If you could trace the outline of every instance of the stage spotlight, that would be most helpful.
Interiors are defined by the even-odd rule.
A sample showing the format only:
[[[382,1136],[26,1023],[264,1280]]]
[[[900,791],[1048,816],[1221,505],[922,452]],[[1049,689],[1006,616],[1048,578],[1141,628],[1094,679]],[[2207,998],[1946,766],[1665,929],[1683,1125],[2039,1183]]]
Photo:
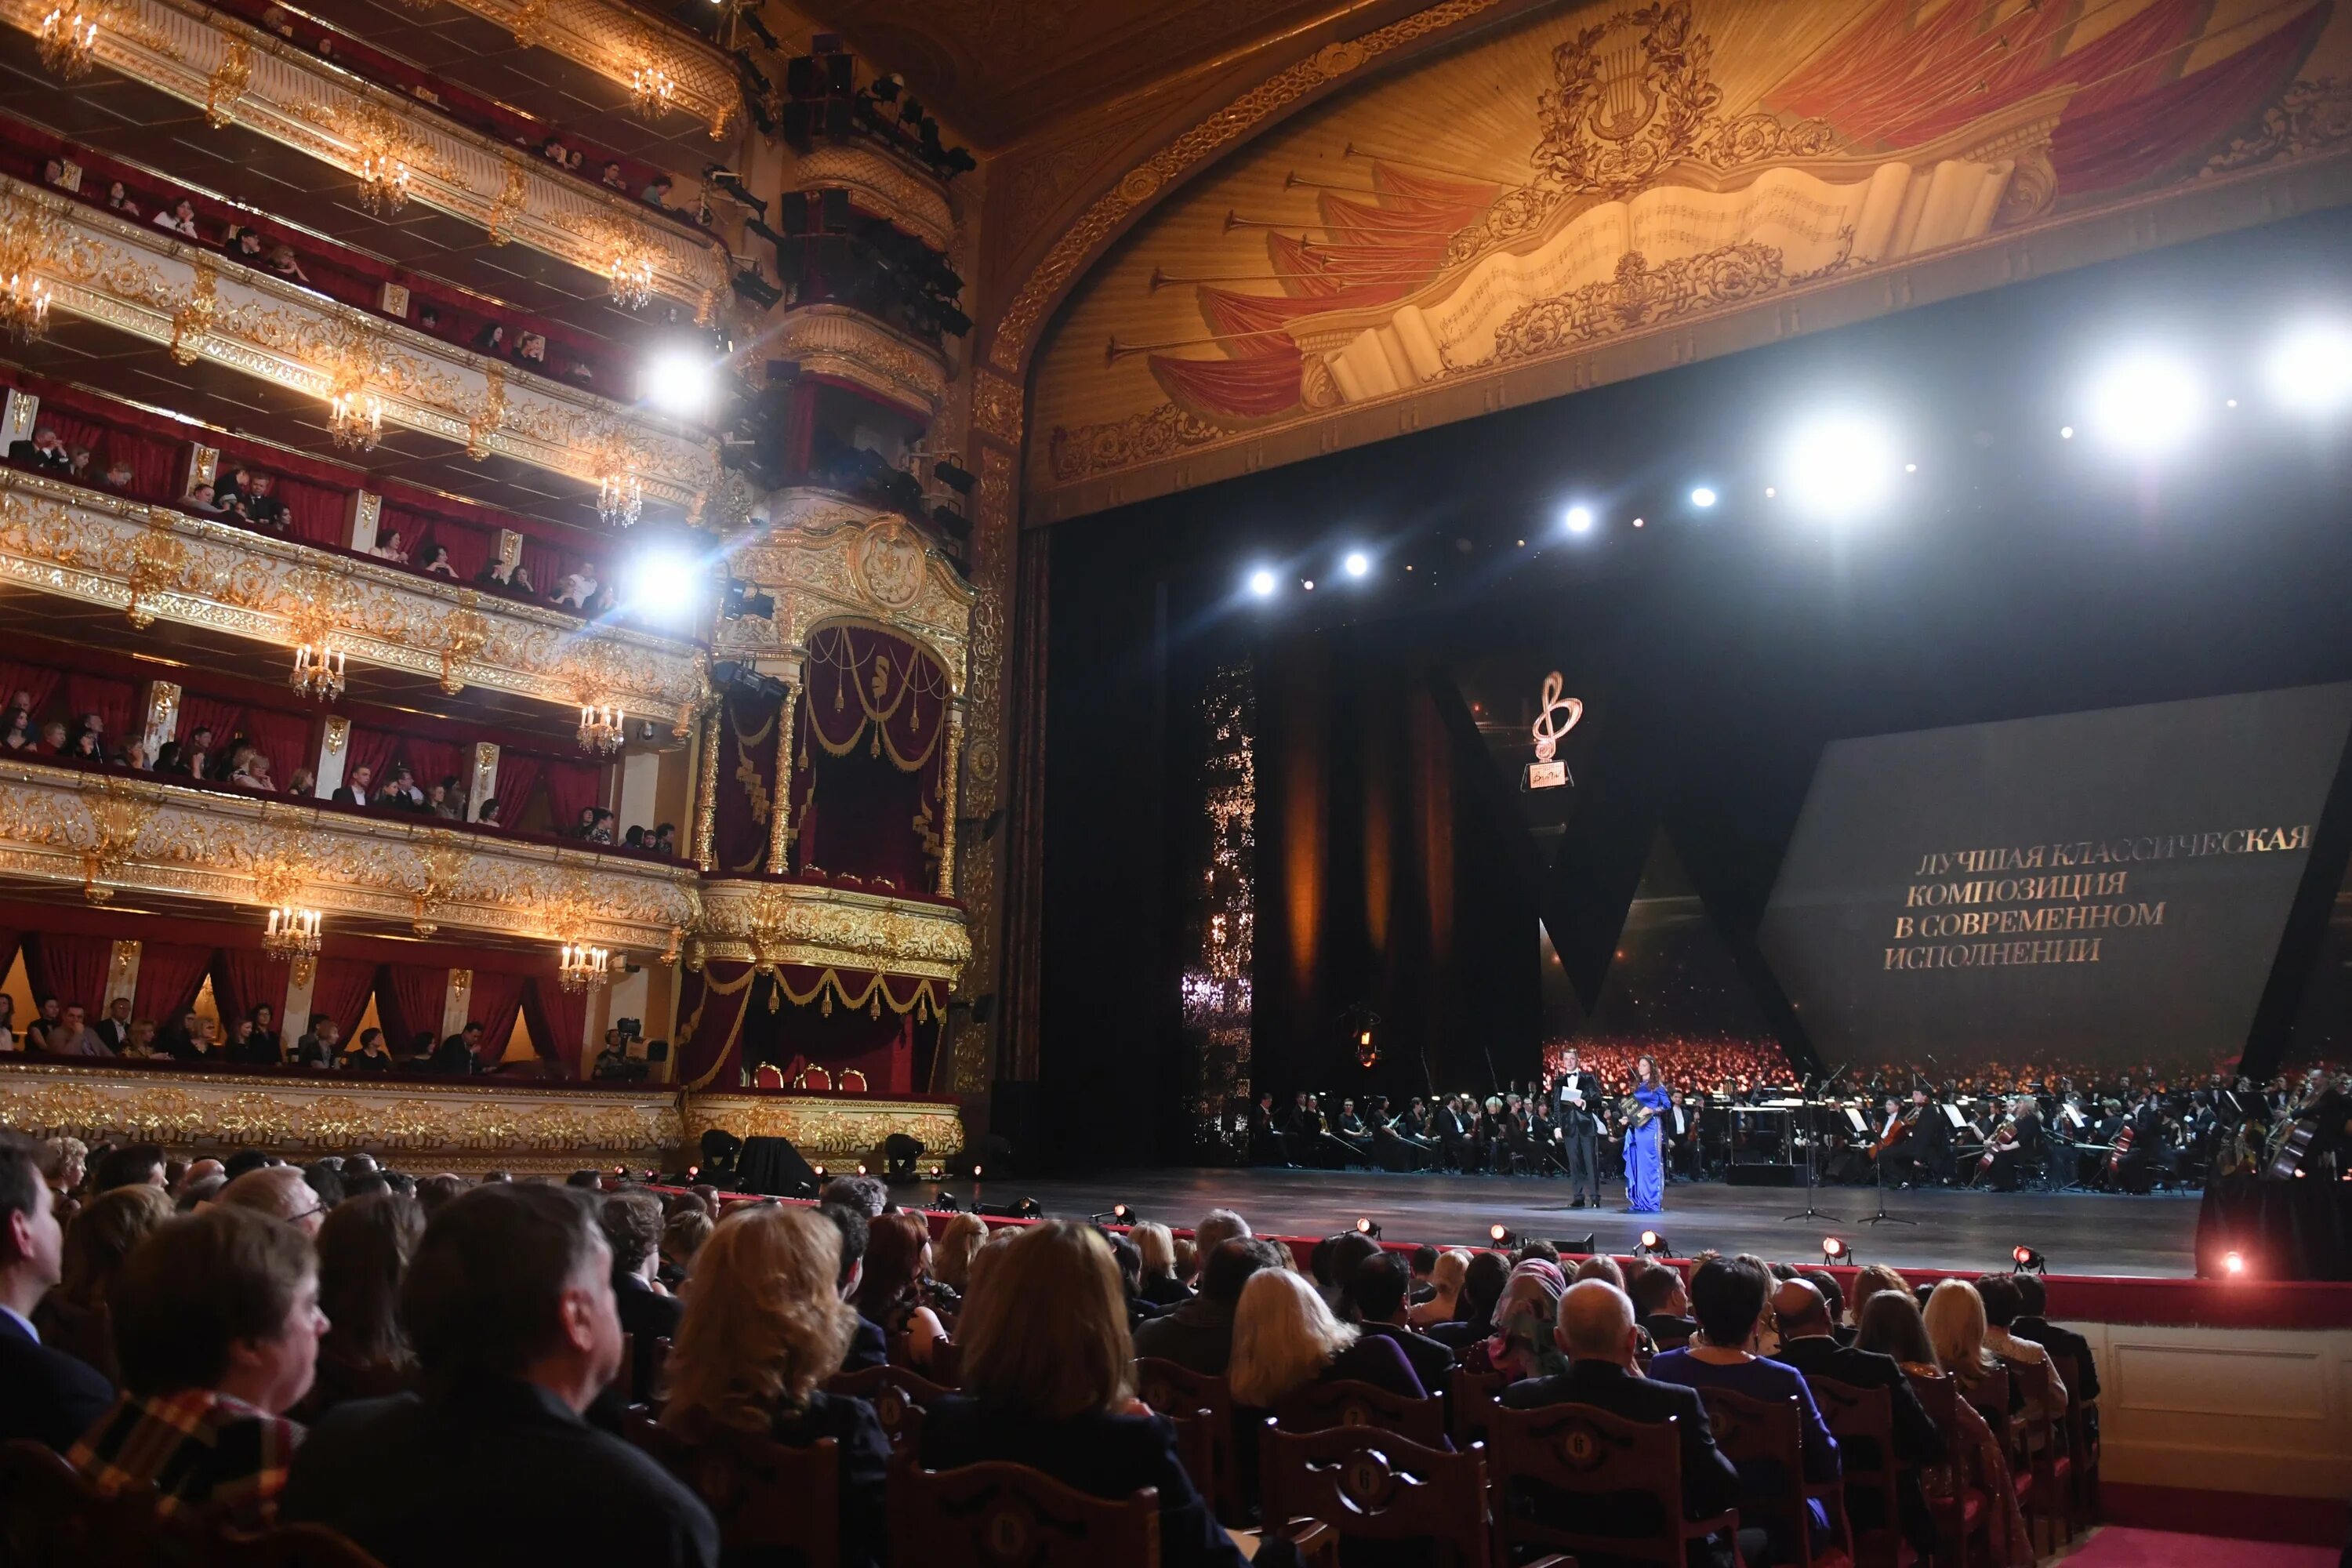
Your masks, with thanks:
[[[1880,504],[1892,488],[1898,463],[1890,432],[1872,420],[1843,414],[1821,417],[1798,428],[1781,456],[1791,500],[1809,511],[1827,517],[1851,516]]]
[[[1692,505],[1702,510],[1711,508],[1716,504],[1718,498],[1716,491],[1711,487],[1700,486],[1691,490],[1689,498]]]
[[[1259,568],[1251,572],[1247,580],[1248,590],[1258,598],[1270,598],[1275,594],[1277,584],[1275,574],[1267,568]]]
[[[1381,1236],[1381,1226],[1377,1223],[1367,1216],[1359,1218],[1355,1227],[1358,1233],[1378,1241]]]
[[[716,371],[707,353],[681,346],[658,353],[645,366],[643,385],[646,399],[655,409],[683,418],[698,418],[708,414],[717,385]]]
[[[1305,579],[1302,583],[1303,591],[1310,592],[1314,591],[1316,585],[1313,579]]]
[[[1636,529],[1645,528],[1645,520],[1638,516],[1632,520],[1632,526]]]
[[[2247,1267],[2245,1258],[2241,1252],[2233,1249],[2225,1254],[2222,1260],[2223,1272],[2231,1277],[2242,1276],[2246,1271]]]
[[[1026,1218],[1043,1218],[1045,1212],[1039,1202],[1033,1197],[1025,1197],[1013,1210],[1014,1217]]]
[[[1568,531],[1574,533],[1588,532],[1593,525],[1594,518],[1591,510],[1583,505],[1570,506],[1566,512],[1564,521]]]
[[[1516,1245],[1516,1237],[1507,1226],[1500,1223],[1490,1226],[1489,1232],[1491,1243],[1496,1248],[1508,1248]]]
[[[2301,414],[2324,415],[2336,412],[2352,404],[2352,329],[2340,321],[2305,324],[2277,344],[2269,356],[2265,371],[2272,394],[2280,404]]]
[[[2147,453],[2156,453],[2187,439],[2201,422],[2207,400],[2192,369],[2182,361],[2150,351],[2128,356],[2108,366],[2093,384],[2091,395],[2092,422],[2105,440],[2125,448]]]
[[[708,575],[700,561],[689,552],[674,544],[656,544],[640,552],[633,560],[628,589],[628,609],[643,619],[661,625],[680,626],[692,621],[708,585]]]
[[[1634,1256],[1653,1258],[1672,1258],[1673,1254],[1668,1239],[1661,1233],[1654,1230],[1644,1230],[1641,1234],[1634,1250]]]
[[[1129,1226],[1136,1222],[1134,1213],[1129,1205],[1117,1203],[1110,1210],[1089,1215],[1089,1223],[1099,1226],[1108,1224],[1124,1226]]]
[[[1349,552],[1343,560],[1343,567],[1348,576],[1360,580],[1368,574],[1370,564],[1369,558],[1362,551]]]
[[[813,1175],[821,1182],[827,1177],[826,1168],[821,1164],[813,1168]]]
[[[2072,440],[2075,433],[2074,427],[2070,425],[2061,426],[2059,433],[2062,439]]]
[[[1853,1260],[1850,1244],[1841,1237],[1832,1235],[1824,1237],[1821,1246],[1825,1264],[1839,1265],[1852,1264]]]
[[[2043,1256],[2031,1247],[2021,1245],[2012,1250],[2013,1273],[2044,1274],[2045,1262]]]

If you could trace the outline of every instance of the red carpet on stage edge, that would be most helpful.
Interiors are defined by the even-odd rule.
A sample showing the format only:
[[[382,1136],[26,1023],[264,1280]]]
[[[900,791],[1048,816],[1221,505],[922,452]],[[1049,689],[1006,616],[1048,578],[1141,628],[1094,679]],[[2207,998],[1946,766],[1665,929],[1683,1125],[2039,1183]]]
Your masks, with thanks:
[[[2163,1531],[2112,1526],[2098,1530],[2084,1547],[2062,1559],[2066,1568],[2337,1568],[2339,1554],[2336,1549],[2233,1539]]]

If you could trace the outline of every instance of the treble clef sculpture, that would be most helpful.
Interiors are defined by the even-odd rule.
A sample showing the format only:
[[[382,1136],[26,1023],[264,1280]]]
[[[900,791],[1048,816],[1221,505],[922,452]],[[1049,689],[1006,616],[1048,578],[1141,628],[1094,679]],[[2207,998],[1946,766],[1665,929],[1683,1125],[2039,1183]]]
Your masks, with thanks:
[[[1546,676],[1541,691],[1541,710],[1532,728],[1535,753],[1538,763],[1554,760],[1559,743],[1580,721],[1584,706],[1580,700],[1563,696],[1563,676],[1555,670]],[[1554,714],[1565,714],[1564,722],[1554,723]]]

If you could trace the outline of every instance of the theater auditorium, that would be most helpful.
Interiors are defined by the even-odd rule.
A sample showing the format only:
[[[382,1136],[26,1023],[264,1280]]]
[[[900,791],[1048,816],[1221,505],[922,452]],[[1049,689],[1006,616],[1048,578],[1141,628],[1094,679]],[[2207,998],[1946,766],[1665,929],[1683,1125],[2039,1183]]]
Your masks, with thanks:
[[[2314,0],[0,0],[0,1565],[669,1568],[2326,1568],[2352,1536],[2352,14]]]

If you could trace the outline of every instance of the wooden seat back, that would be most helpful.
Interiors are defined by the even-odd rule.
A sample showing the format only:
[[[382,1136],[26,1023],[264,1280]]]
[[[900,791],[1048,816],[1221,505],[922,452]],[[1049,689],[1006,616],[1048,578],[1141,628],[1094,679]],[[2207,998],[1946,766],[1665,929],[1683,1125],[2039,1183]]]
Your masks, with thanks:
[[[1449,1429],[1457,1450],[1484,1437],[1490,1415],[1509,1381],[1506,1373],[1490,1370],[1477,1371],[1458,1364],[1449,1378],[1445,1397],[1449,1405]]]
[[[1156,1489],[1142,1489],[1119,1500],[1105,1500],[1076,1490],[1034,1469],[1011,1463],[989,1462],[939,1472],[908,1466],[890,1476],[890,1561],[895,1568],[1156,1568],[1160,1559],[1159,1503]]]
[[[863,1399],[871,1405],[891,1445],[894,1457],[908,1458],[919,1452],[924,1407],[950,1394],[950,1391],[904,1368],[887,1364],[834,1375],[825,1385],[829,1394]]]
[[[705,1503],[719,1524],[722,1546],[730,1556],[754,1556],[761,1561],[797,1562],[803,1568],[835,1568],[839,1558],[839,1463],[836,1441],[827,1436],[806,1447],[788,1447],[765,1435],[714,1426],[690,1439],[634,1414],[624,1425],[627,1440],[656,1459]]]
[[[1739,1510],[1745,1524],[1779,1523],[1798,1552],[1798,1562],[1809,1565],[1812,1560],[1812,1531],[1809,1498],[1834,1489],[1808,1488],[1803,1458],[1804,1418],[1798,1397],[1763,1399],[1721,1388],[1702,1386],[1699,1391],[1718,1447],[1742,1471],[1743,1484]],[[1778,1485],[1759,1490],[1752,1479],[1768,1467],[1779,1476]]]
[[[1281,1398],[1275,1405],[1276,1423],[1284,1430],[1300,1434],[1318,1432],[1336,1426],[1363,1426],[1395,1433],[1426,1447],[1443,1448],[1447,1443],[1443,1399],[1433,1397],[1415,1399],[1393,1394],[1370,1384],[1349,1380],[1311,1383]]]
[[[1882,1387],[1859,1387],[1832,1379],[1808,1377],[1808,1384],[1825,1425],[1840,1443],[1843,1476],[1856,1562],[1872,1568],[1896,1563],[1902,1550],[1897,1478],[1899,1469],[1895,1452],[1892,1390]],[[1875,1503],[1870,1512],[1880,1523],[1865,1531],[1853,1520],[1853,1500],[1868,1495]],[[1856,1456],[1865,1450],[1855,1445],[1865,1445],[1879,1457],[1876,1465],[1857,1464]]]
[[[1562,1404],[1525,1410],[1498,1406],[1490,1415],[1486,1451],[1496,1490],[1496,1539],[1507,1557],[1520,1544],[1653,1563],[1666,1568],[1682,1568],[1688,1542],[1738,1528],[1737,1510],[1699,1521],[1684,1515],[1678,1417],[1654,1424],[1635,1422],[1589,1405]],[[1573,1510],[1578,1522],[1622,1513],[1619,1504],[1627,1495],[1646,1495],[1654,1506],[1658,1525],[1650,1534],[1602,1534],[1578,1528],[1566,1518],[1540,1519],[1525,1506],[1522,1485],[1602,1504]]]
[[[1139,1356],[1134,1363],[1138,1398],[1156,1411],[1174,1416],[1192,1412],[1204,1417],[1210,1444],[1213,1484],[1203,1487],[1197,1473],[1192,1477],[1221,1520],[1234,1525],[1244,1523],[1231,1393],[1223,1377],[1201,1373],[1171,1360]]]
[[[1261,1437],[1262,1507],[1269,1522],[1309,1518],[1329,1526],[1344,1539],[1429,1542],[1436,1563],[1456,1568],[1486,1568],[1490,1559],[1486,1515],[1486,1477],[1483,1447],[1461,1453],[1430,1448],[1375,1427],[1337,1426],[1311,1434],[1293,1434],[1271,1426]]]

